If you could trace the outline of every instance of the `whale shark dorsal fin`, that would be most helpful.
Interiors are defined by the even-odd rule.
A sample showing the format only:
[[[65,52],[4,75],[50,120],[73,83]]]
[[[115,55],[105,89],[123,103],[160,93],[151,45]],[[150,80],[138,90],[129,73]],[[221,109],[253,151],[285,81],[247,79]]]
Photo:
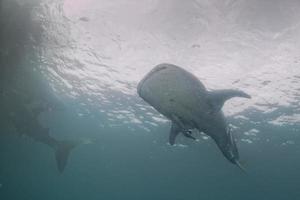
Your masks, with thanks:
[[[234,97],[251,98],[251,96],[242,91],[238,90],[228,89],[224,90],[217,90],[208,92],[208,99],[209,103],[212,107],[215,112],[217,112],[221,110],[224,104],[227,100],[232,98]]]
[[[176,123],[172,122],[171,128],[169,136],[169,143],[172,145],[176,144],[175,143],[176,138],[178,134],[179,134],[181,130],[180,128]]]

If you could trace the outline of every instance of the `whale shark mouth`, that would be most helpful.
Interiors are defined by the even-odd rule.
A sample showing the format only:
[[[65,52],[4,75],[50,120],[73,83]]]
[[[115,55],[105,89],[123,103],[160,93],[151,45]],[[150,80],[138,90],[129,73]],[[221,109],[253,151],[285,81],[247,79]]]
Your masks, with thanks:
[[[162,63],[161,66],[158,66],[150,71],[139,83],[137,87],[137,90],[139,94],[141,90],[141,87],[142,89],[144,83],[154,74],[159,72],[160,71],[167,69],[168,67],[163,65]]]

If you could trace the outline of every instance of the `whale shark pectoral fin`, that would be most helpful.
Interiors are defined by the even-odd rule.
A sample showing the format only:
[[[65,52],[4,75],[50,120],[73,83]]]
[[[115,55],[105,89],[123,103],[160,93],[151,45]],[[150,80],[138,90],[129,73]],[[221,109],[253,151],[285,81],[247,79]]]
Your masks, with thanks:
[[[234,97],[251,98],[251,96],[246,93],[242,91],[238,90],[226,89],[228,90],[217,90],[208,92],[208,103],[212,106],[213,110],[217,112],[222,109],[223,106],[226,101]]]
[[[172,145],[176,144],[175,143],[176,138],[178,134],[179,134],[181,130],[177,124],[173,122],[172,123],[171,128],[169,136],[169,143]]]

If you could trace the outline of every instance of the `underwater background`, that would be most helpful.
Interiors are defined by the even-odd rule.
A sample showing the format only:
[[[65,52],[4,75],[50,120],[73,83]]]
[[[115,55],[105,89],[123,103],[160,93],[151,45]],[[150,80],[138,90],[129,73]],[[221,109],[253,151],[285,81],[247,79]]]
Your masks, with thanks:
[[[164,200],[235,199],[300,199],[300,0],[162,0],[0,0],[0,196],[0,200],[58,200],[141,199],[146,200],[160,199]],[[223,110],[235,136],[246,174],[225,159],[213,141],[205,135],[198,133],[196,142],[180,136],[175,146],[168,145],[168,135],[171,123],[140,98],[136,91],[137,84],[156,64],[168,62],[178,65],[191,72],[201,80],[208,89],[240,89],[251,95],[252,99],[234,99],[227,102]],[[56,140],[76,141],[77,145],[72,151],[63,174],[57,170],[53,149],[31,137],[45,130]]]

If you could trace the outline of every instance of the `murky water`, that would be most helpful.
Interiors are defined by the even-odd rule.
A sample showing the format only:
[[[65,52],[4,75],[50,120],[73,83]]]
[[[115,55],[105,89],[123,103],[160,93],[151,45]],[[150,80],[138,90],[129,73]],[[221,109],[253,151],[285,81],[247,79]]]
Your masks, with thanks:
[[[52,199],[181,199],[298,199],[300,195],[299,185],[300,123],[300,2],[296,0],[282,1],[278,0],[252,1],[191,0],[187,1],[173,0],[110,0],[0,0],[0,65],[1,69],[0,106],[0,138],[0,199],[19,200]],[[174,63],[196,75],[208,89],[240,89],[251,95],[251,99],[232,99],[225,104],[223,110],[235,136],[243,164],[247,171],[246,175],[225,159],[213,141],[205,135],[196,133],[197,142],[179,135],[175,147],[168,144],[170,122],[139,97],[136,91],[137,83],[158,63]],[[60,149],[70,149],[70,156],[62,173],[57,169],[54,153]],[[61,161],[64,157],[55,157]]]

